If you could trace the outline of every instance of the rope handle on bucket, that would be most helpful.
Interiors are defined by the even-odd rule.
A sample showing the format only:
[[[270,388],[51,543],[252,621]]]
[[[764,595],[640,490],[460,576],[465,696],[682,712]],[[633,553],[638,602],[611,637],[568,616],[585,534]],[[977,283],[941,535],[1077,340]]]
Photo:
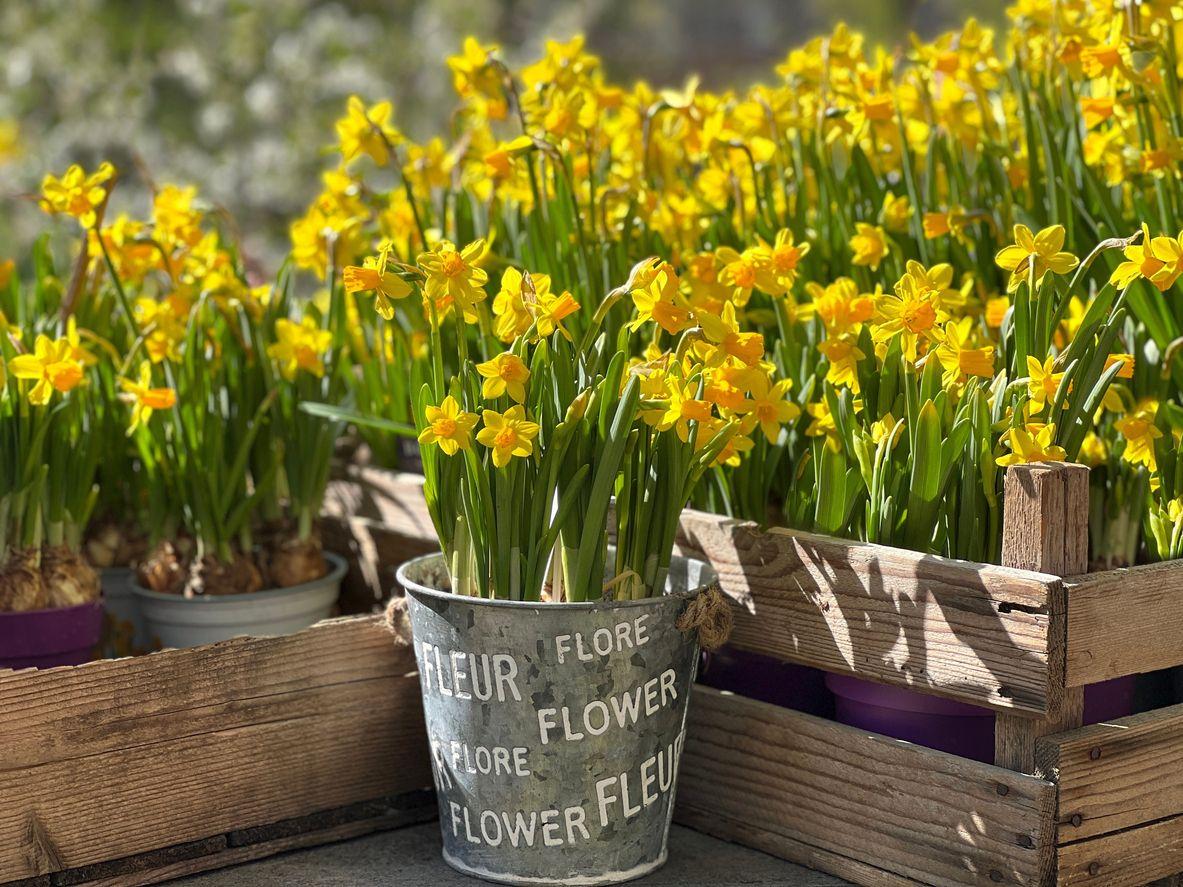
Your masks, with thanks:
[[[685,634],[697,630],[700,647],[705,650],[715,650],[724,644],[730,635],[733,625],[733,613],[731,605],[716,582],[701,592],[687,604],[686,608],[676,621],[676,627]]]
[[[384,623],[393,636],[396,646],[404,647],[412,645],[412,632],[410,618],[407,609],[407,600],[403,594],[392,598],[385,611],[384,618]]]

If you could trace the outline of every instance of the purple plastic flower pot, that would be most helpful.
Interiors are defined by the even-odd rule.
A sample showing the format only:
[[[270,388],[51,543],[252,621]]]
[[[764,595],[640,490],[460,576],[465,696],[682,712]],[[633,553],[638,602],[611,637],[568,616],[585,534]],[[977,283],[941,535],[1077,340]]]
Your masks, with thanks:
[[[825,673],[818,669],[782,661],[760,654],[724,647],[719,650],[704,654],[704,662],[700,670],[699,682],[710,687],[807,713],[827,717],[832,716],[834,709],[833,698],[826,686]]]
[[[994,759],[994,715],[991,710],[902,688],[878,684],[845,675],[826,674],[826,684],[835,696],[835,719],[841,723],[987,763]],[[1091,724],[1126,716],[1134,712],[1135,677],[1128,676],[1085,687],[1084,724]]]
[[[103,604],[101,600],[71,607],[11,613],[0,613],[0,668],[47,668],[80,664],[91,660],[100,639],[103,620]]]
[[[901,688],[883,685],[843,675],[826,674],[825,682],[835,696],[835,717],[840,723],[980,761],[991,762],[994,756],[994,717],[990,710]]]
[[[1125,676],[1086,686],[1084,697],[1084,712],[1083,723],[1087,725],[1112,720],[1130,715],[1135,711],[1136,676]]]

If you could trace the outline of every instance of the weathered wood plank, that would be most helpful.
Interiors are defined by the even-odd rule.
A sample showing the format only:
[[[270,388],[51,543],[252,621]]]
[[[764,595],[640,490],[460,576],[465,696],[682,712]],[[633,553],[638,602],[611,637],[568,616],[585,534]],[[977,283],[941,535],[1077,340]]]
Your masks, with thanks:
[[[414,793],[335,809],[250,830],[246,834],[239,832],[72,870],[52,875],[52,887],[83,885],[87,887],[131,887],[158,883],[185,876],[254,861],[288,851],[325,844],[430,821],[437,816],[436,803],[432,792]]]
[[[1178,873],[1183,867],[1183,815],[1131,829],[1059,847],[1058,884],[1062,887],[1081,884],[1111,887],[1139,887],[1150,881]]]
[[[397,650],[375,617],[328,621],[291,637],[235,640],[211,646],[47,671],[0,672],[0,799],[0,882],[132,855],[208,836],[427,786],[431,782],[413,658],[407,650]]]
[[[698,687],[690,708],[690,722],[679,780],[677,819],[697,825],[714,818],[713,833],[859,880],[870,876],[859,871],[876,867],[893,876],[873,883],[900,883],[905,877],[929,884],[1038,883],[1049,875],[1053,857],[1052,841],[1054,786],[1048,782],[854,729],[786,709]],[[822,855],[806,859],[803,847],[817,848]],[[855,861],[841,870],[836,867],[842,859]]]
[[[1050,603],[1061,587],[1056,577],[993,566],[985,566],[887,547],[777,529],[762,531],[754,524],[689,510],[683,513],[679,544],[685,552],[707,558],[718,572],[723,589],[738,602],[733,646],[836,672],[843,672],[998,709],[1043,714],[1059,684],[1049,662]]]
[[[915,887],[916,881],[886,871],[870,863],[825,850],[785,835],[752,826],[751,821],[736,821],[712,811],[679,804],[675,811],[675,819],[678,823],[712,836],[758,850],[788,861],[834,875],[865,887]]]
[[[1089,471],[1085,466],[1065,463],[1018,464],[1007,468],[1004,484],[1002,562],[1009,567],[1035,570],[1059,576],[1085,571],[1088,560]],[[1037,737],[1078,727],[1083,721],[1083,690],[1064,687],[1067,640],[1066,602],[1062,585],[1051,591],[1049,609],[1053,615],[1048,635],[1048,668],[1051,685],[1045,717],[1030,720],[1000,712],[995,721],[995,764],[1041,777],[1036,764]]]
[[[1066,679],[1069,686],[1080,686],[1130,674],[1136,674],[1183,664],[1183,631],[1178,630],[1183,614],[1183,560],[1112,570],[1090,575],[1079,576],[1066,581],[1068,605],[1068,643]]]
[[[1059,784],[1059,844],[1066,844],[1183,814],[1183,705],[1177,705],[1042,738],[1037,745],[1041,767]]]

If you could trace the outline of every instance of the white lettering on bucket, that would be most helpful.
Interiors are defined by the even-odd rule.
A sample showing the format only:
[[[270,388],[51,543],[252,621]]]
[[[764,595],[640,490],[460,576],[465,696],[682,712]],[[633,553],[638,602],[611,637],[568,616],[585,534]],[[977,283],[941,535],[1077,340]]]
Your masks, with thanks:
[[[517,683],[518,667],[514,657],[508,654],[476,654],[453,650],[443,654],[439,647],[425,641],[421,643],[423,683],[426,692],[438,691],[441,695],[467,701],[475,698],[481,701],[489,701],[495,696],[497,701],[503,703],[511,699],[520,702],[522,698]]]
[[[537,709],[537,715],[540,740],[543,745],[550,743],[552,731],[560,730],[565,741],[580,741],[587,735],[599,736],[605,733],[613,719],[621,730],[637,723],[641,716],[650,717],[679,699],[676,684],[676,672],[672,667],[630,690],[608,697],[608,701],[592,700],[573,712],[569,706]]]
[[[577,660],[586,662],[595,660],[596,656],[603,657],[644,646],[650,640],[645,623],[650,614],[642,614],[631,620],[618,623],[611,628],[601,627],[592,632],[591,638],[586,640],[582,632],[558,635],[554,639],[557,664],[565,664],[568,654],[574,653]]]

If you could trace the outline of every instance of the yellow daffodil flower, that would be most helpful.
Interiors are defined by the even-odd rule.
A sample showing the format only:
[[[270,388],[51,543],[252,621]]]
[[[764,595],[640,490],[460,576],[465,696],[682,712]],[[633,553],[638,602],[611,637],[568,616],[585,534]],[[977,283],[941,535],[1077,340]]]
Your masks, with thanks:
[[[479,239],[459,250],[447,240],[441,241],[433,250],[420,254],[416,263],[426,276],[424,294],[427,299],[458,306],[467,322],[476,323],[475,305],[485,299],[487,294],[483,287],[488,279],[487,272],[477,266],[487,253],[486,240]]]
[[[278,365],[282,376],[289,381],[294,380],[299,370],[304,370],[319,378],[325,374],[323,356],[332,343],[332,332],[321,328],[312,317],[305,316],[299,324],[283,318],[276,320],[275,330],[277,341],[268,346],[267,353]]]
[[[735,305],[729,302],[724,307],[720,315],[716,317],[705,313],[695,316],[708,342],[711,346],[706,362],[707,366],[717,366],[728,356],[736,358],[748,366],[753,366],[764,357],[764,339],[762,334],[741,331],[737,319]]]
[[[826,379],[836,386],[850,388],[856,395],[860,390],[857,368],[859,362],[867,356],[847,337],[826,339],[818,345],[818,350],[825,356],[829,363]]]
[[[379,166],[388,163],[390,148],[402,141],[402,135],[389,122],[394,108],[389,101],[378,102],[368,108],[360,97],[353,95],[348,98],[345,116],[337,121],[336,128],[342,157],[347,164],[363,154],[371,157]]]
[[[467,450],[471,445],[471,433],[478,420],[476,414],[462,410],[459,404],[453,396],[447,395],[439,406],[428,405],[425,410],[426,426],[418,436],[419,443],[427,445],[436,443],[444,453],[450,456],[462,449]]]
[[[1041,410],[1054,398],[1063,377],[1063,372],[1054,372],[1055,356],[1048,356],[1042,363],[1035,357],[1029,355],[1027,359],[1028,376],[1027,391],[1032,402]]]
[[[680,281],[672,266],[667,263],[663,263],[651,280],[644,287],[633,290],[631,294],[636,310],[636,315],[629,325],[630,329],[636,330],[646,323],[653,321],[669,334],[676,335],[690,326],[691,311],[684,305],[679,292]]]
[[[504,413],[488,410],[482,412],[483,428],[477,433],[477,440],[491,449],[494,466],[500,468],[506,466],[514,456],[524,458],[533,454],[533,441],[540,431],[538,424],[527,420],[524,408],[516,404]]]
[[[524,402],[526,394],[525,385],[530,376],[530,371],[519,356],[506,352],[496,356],[490,360],[476,365],[477,372],[485,379],[482,385],[482,396],[488,399],[499,397],[508,392],[511,399],[520,404]]]
[[[120,387],[132,404],[132,419],[127,433],[130,437],[140,425],[146,425],[155,410],[171,409],[177,402],[175,390],[169,387],[152,387],[152,363],[148,361],[141,361],[137,380],[120,378]]]
[[[1145,465],[1152,473],[1158,469],[1153,442],[1162,437],[1162,433],[1154,424],[1158,403],[1149,399],[1140,403],[1133,411],[1114,423],[1116,429],[1125,440],[1125,448],[1122,454],[1122,460],[1135,465]]]
[[[1011,465],[1039,462],[1061,462],[1066,460],[1066,454],[1063,448],[1053,444],[1055,429],[1054,424],[1028,423],[1024,428],[1009,428],[1002,439],[1011,452],[996,459],[996,463],[1003,467]]]
[[[68,392],[83,382],[83,365],[73,357],[73,348],[67,339],[52,340],[42,333],[36,337],[33,354],[20,354],[10,359],[7,369],[14,378],[35,382],[28,392],[28,401],[37,406],[46,406],[55,391],[62,393]]]
[[[792,379],[783,379],[773,383],[763,373],[754,377],[750,398],[736,412],[754,418],[770,444],[776,444],[782,426],[797,419],[801,414],[800,407],[789,399],[789,394],[792,384]]]
[[[93,228],[97,222],[98,210],[106,201],[110,185],[115,176],[115,170],[111,163],[103,162],[96,171],[88,175],[80,165],[71,165],[60,178],[48,173],[41,183],[41,206],[46,212],[66,214],[78,220],[79,224],[86,229]]]
[[[860,222],[856,224],[856,232],[850,239],[849,246],[853,254],[851,260],[854,265],[869,266],[872,270],[876,270],[889,251],[889,245],[885,231],[882,227]]]
[[[1062,251],[1066,234],[1065,228],[1061,225],[1052,225],[1033,235],[1026,225],[1016,224],[1013,229],[1015,243],[1004,248],[995,256],[998,267],[1011,272],[1007,292],[1013,292],[1032,275],[1037,283],[1046,273],[1065,274],[1075,268],[1080,262],[1071,252]]]
[[[389,254],[392,247],[388,243],[376,257],[366,257],[362,266],[348,265],[343,269],[343,283],[346,292],[352,294],[359,292],[373,292],[375,296],[375,307],[381,317],[387,320],[393,319],[394,310],[391,300],[399,300],[410,294],[413,288],[399,276],[387,270]]]
[[[994,346],[971,347],[969,343],[972,319],[967,317],[959,321],[950,321],[945,325],[944,334],[936,350],[936,357],[944,368],[943,383],[946,388],[962,382],[967,376],[975,376],[983,378],[994,378]]]

